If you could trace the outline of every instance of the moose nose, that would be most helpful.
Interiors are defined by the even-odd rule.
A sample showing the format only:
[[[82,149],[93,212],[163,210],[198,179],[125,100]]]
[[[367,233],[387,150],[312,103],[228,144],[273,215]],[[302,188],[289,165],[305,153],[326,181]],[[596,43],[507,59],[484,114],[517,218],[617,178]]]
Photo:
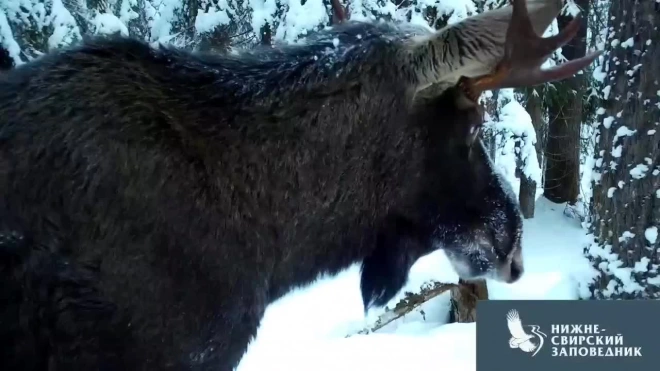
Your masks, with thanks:
[[[510,270],[510,275],[508,281],[507,279],[507,283],[513,283],[519,280],[522,275],[524,271],[523,267],[520,265],[514,262],[512,262]]]

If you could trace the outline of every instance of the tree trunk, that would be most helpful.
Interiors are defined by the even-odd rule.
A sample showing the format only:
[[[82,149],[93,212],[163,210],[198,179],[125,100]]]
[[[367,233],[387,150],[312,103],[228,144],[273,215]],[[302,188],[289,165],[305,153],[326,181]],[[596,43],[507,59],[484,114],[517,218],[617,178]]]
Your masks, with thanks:
[[[262,37],[261,39],[261,43],[262,45],[271,46],[272,44],[272,33],[271,28],[269,23],[265,23],[260,32]]]
[[[542,169],[543,161],[543,134],[544,130],[543,119],[543,111],[541,99],[534,89],[527,89],[526,94],[527,96],[526,109],[530,116],[537,138],[535,146],[539,163]],[[533,218],[535,211],[535,205],[537,186],[536,182],[529,178],[521,171],[520,174],[520,180],[519,201],[522,214],[525,219]]]
[[[535,210],[536,190],[537,186],[536,182],[522,174],[521,175],[520,181],[519,198],[519,202],[522,214],[525,219],[529,219],[534,217]]]
[[[528,177],[526,175],[522,169],[526,166],[518,154],[517,158],[516,173],[520,180],[519,193],[519,202],[522,214],[525,219],[529,219],[534,217],[536,193],[536,189],[537,185],[535,181]],[[522,141],[516,141],[515,145],[518,149],[522,145]],[[520,155],[520,151],[515,151]]]
[[[540,93],[542,87],[536,87],[531,89],[527,89],[526,94],[525,93],[527,99],[525,107],[531,118],[534,129],[537,137],[537,141],[535,145],[539,166],[544,170],[545,155],[544,150],[546,147],[547,125],[544,118],[545,108],[544,108]],[[543,172],[541,181],[542,183],[545,175]]]
[[[8,50],[7,50],[0,45],[0,71],[7,70],[11,69],[13,66],[13,60],[10,56]]]
[[[458,322],[460,323],[475,322],[477,318],[476,308],[478,300],[488,300],[488,294],[487,285],[485,280],[469,281],[459,280],[459,284],[451,289],[451,302],[450,323]]]
[[[495,130],[482,130],[481,132],[482,138],[490,156],[493,162],[497,161],[496,160],[497,150],[497,143],[496,136],[497,134]],[[498,102],[499,90],[494,90],[491,98],[486,100],[484,107],[484,112],[490,116],[491,121],[497,121],[499,120],[497,108]]]
[[[591,230],[595,237],[595,242],[587,252],[593,266],[601,272],[599,279],[592,284],[591,291],[596,298],[634,299],[641,298],[660,298],[660,278],[658,271],[660,246],[656,237],[660,226],[660,95],[660,49],[658,45],[660,38],[660,5],[653,0],[638,0],[634,1],[611,1],[609,18],[610,22],[604,68],[607,73],[605,81],[604,100],[605,113],[598,129],[596,154],[602,153],[601,158],[597,158],[597,165],[593,191]]]
[[[582,109],[585,80],[584,74],[579,74],[571,78],[554,84],[557,89],[549,105],[549,127],[546,148],[546,164],[544,188],[544,196],[552,202],[575,204],[579,196],[580,136],[580,131],[582,119]],[[571,60],[584,56],[586,51],[587,17],[583,17],[580,29],[575,38],[562,48],[562,53],[566,59]],[[588,14],[589,8],[589,0],[575,0],[576,4],[581,8],[584,14]],[[564,29],[572,19],[570,16],[560,16],[558,22],[560,31]]]

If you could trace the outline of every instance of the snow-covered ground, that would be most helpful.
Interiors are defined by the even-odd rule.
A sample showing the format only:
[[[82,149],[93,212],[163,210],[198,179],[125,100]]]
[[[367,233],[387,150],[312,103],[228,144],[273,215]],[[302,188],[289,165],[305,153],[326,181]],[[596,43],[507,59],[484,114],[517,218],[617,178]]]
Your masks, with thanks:
[[[449,296],[444,294],[430,301],[415,311],[372,334],[347,336],[369,325],[381,314],[382,310],[372,310],[365,319],[360,298],[358,267],[354,266],[332,278],[325,277],[306,288],[296,290],[268,307],[256,339],[252,342],[237,371],[251,371],[284,370],[288,371],[359,370],[435,370],[442,369],[464,371],[476,370],[475,340],[476,330],[475,324],[446,324],[449,310]],[[593,270],[581,251],[589,241],[578,220],[563,216],[564,205],[555,205],[543,198],[538,199],[535,218],[525,221],[523,239],[523,256],[526,272],[521,280],[511,285],[493,282],[488,283],[490,299],[552,299],[556,300],[577,299],[582,295],[589,295],[584,284],[593,277]],[[436,252],[421,259],[413,266],[409,282],[401,293],[391,301],[390,306],[402,299],[404,291],[417,291],[421,285],[429,280],[456,282],[457,278],[442,252]]]

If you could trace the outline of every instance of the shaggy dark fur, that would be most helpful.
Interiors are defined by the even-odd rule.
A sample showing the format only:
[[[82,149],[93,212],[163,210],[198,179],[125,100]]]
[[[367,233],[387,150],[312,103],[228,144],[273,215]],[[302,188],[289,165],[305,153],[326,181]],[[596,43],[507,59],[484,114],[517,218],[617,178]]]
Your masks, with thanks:
[[[415,259],[443,246],[465,279],[483,275],[513,282],[521,272],[519,241],[520,218],[515,201],[505,191],[473,130],[482,123],[475,108],[467,106],[455,89],[420,106],[413,115],[409,70],[390,62],[403,49],[396,29],[386,25],[348,24],[320,34],[305,45],[236,56],[202,56],[169,49],[155,50],[140,42],[124,39],[95,39],[73,49],[55,52],[0,76],[0,293],[0,370],[229,370],[236,366],[258,326],[267,305],[294,287],[313,281],[320,273],[335,273],[363,259],[362,288],[365,303],[385,304],[402,286]]]

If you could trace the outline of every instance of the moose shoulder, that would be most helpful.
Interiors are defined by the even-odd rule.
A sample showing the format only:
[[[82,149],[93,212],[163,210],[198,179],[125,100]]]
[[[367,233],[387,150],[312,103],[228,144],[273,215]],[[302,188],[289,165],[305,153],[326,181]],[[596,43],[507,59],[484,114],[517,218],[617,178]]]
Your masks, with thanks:
[[[385,304],[404,284],[410,267],[418,257],[442,247],[462,278],[488,277],[510,282],[521,276],[520,221],[517,206],[494,171],[477,137],[480,121],[473,97],[479,90],[536,83],[566,77],[590,63],[592,56],[545,73],[537,69],[548,53],[568,40],[570,34],[543,40],[525,28],[522,41],[507,35],[509,20],[543,30],[559,12],[560,1],[530,0],[529,20],[525,1],[516,0],[513,5],[472,18],[437,33],[413,37],[395,25],[350,22],[312,36],[306,44],[231,56],[198,55],[167,48],[155,49],[131,39],[92,39],[77,47],[58,51],[0,75],[0,292],[6,300],[0,304],[0,369],[229,370],[236,366],[257,328],[266,306],[293,287],[313,281],[320,273],[334,273],[354,263],[363,261],[361,285],[365,306]],[[428,85],[441,82],[460,86],[415,104],[415,95]],[[521,56],[519,45],[542,44],[539,53]]]

